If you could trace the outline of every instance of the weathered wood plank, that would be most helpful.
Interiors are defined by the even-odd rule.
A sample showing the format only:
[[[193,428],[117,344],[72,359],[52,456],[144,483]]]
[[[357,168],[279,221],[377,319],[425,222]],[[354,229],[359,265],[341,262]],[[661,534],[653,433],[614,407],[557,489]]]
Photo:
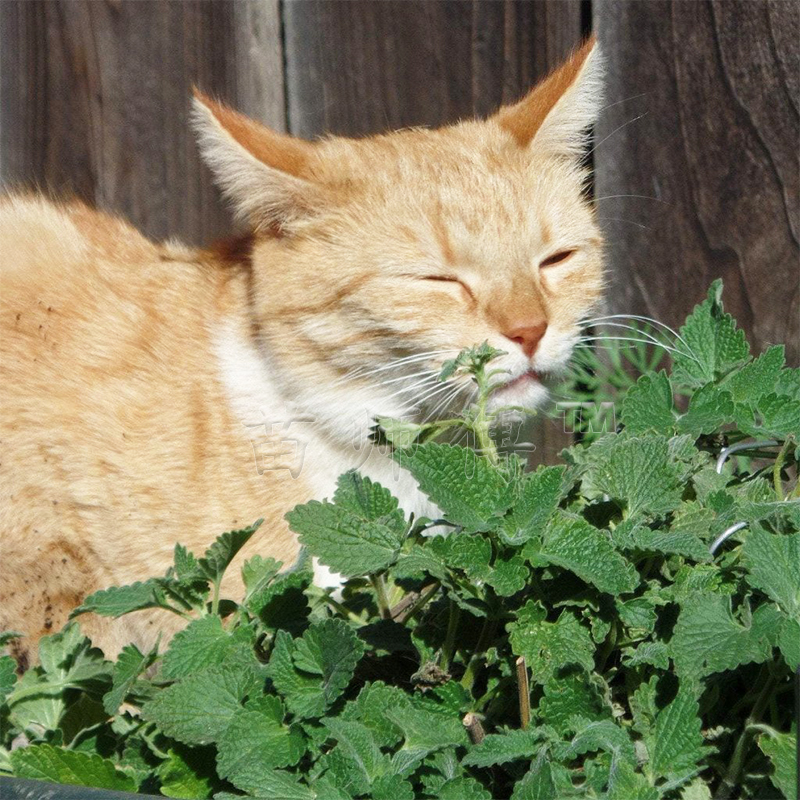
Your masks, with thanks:
[[[594,0],[595,27],[608,59],[609,104],[598,126],[595,156],[598,208],[607,231],[613,283],[612,301],[616,311],[647,314],[672,325],[680,323],[714,277],[724,278],[726,306],[746,328],[757,350],[772,343],[787,342],[787,357],[796,364],[800,358],[800,175],[797,156],[800,134],[798,111],[800,64],[800,6],[796,2],[737,0],[691,2]]]
[[[205,169],[201,166],[188,121],[190,91],[193,83],[279,128],[284,128],[285,112],[278,0],[242,0],[232,3],[209,0],[142,0],[133,3],[116,0],[4,0],[0,5],[1,64],[0,101],[3,111],[0,153],[4,185],[39,185],[60,193],[73,193],[103,208],[120,212],[152,237],[178,236],[192,242],[204,241],[228,229],[231,224]]]
[[[466,116],[486,113],[502,103],[517,98],[574,47],[581,37],[581,0],[550,2],[497,2],[490,0],[305,0],[285,0],[284,19],[290,127],[293,133],[309,137],[328,131],[344,135],[362,135],[404,126],[445,124]]]

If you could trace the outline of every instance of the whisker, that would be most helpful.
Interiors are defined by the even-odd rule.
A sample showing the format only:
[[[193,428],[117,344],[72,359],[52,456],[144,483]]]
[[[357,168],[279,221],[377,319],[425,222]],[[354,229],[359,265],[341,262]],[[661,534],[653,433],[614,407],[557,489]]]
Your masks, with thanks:
[[[665,323],[650,317],[639,315],[634,315],[616,314],[602,317],[597,317],[585,323],[589,325],[595,322],[599,323],[608,319],[632,319],[641,321],[664,328],[686,346],[689,351],[692,350],[684,338],[674,329]]]
[[[634,221],[623,218],[603,216],[597,219],[611,221],[623,222],[634,225],[641,229],[646,230],[651,230],[648,226]]]
[[[621,198],[625,198],[648,199],[668,205],[672,205],[666,201],[656,197],[636,194],[617,194],[615,195],[609,195],[593,198],[593,202],[596,203],[600,202],[604,200]]]
[[[649,114],[649,111],[646,111],[641,114],[620,125],[608,134],[591,148],[586,155],[590,155],[602,144],[619,131],[631,124],[641,119]]]

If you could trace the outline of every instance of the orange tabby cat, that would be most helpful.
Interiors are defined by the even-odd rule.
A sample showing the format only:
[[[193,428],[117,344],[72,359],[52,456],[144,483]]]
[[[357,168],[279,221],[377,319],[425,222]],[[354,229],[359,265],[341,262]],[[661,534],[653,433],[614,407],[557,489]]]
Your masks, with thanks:
[[[331,494],[337,475],[354,466],[393,488],[408,511],[431,512],[408,475],[398,476],[386,455],[368,448],[367,433],[376,415],[422,417],[468,399],[469,385],[455,397],[435,377],[442,362],[460,349],[485,340],[507,352],[500,364],[509,371],[498,402],[536,406],[547,395],[540,378],[565,366],[585,314],[602,294],[601,238],[583,193],[586,174],[579,164],[586,131],[600,110],[600,57],[591,41],[521,101],[484,120],[466,121],[436,130],[412,129],[358,140],[330,137],[314,143],[280,135],[198,94],[193,112],[202,153],[221,186],[254,231],[237,249],[206,251],[150,242],[124,222],[78,203],[56,204],[37,196],[9,196],[0,203],[1,301],[0,398],[2,574],[0,584],[0,628],[24,631],[19,660],[39,636],[60,627],[88,592],[161,574],[169,564],[176,540],[200,553],[220,531],[267,519],[238,561],[258,552],[292,563],[298,546],[282,517],[297,503]],[[181,621],[162,611],[109,620],[86,617],[81,625],[111,654],[131,640],[146,644]],[[240,579],[234,567],[225,591],[236,597]]]

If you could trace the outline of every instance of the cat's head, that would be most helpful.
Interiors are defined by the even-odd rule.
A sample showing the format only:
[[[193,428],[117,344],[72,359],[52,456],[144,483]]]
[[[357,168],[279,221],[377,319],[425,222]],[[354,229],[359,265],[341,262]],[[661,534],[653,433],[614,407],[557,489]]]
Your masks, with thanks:
[[[312,143],[278,133],[198,94],[194,112],[201,150],[221,186],[256,232],[252,256],[253,310],[268,356],[301,407],[332,417],[359,400],[369,414],[401,415],[418,406],[425,415],[444,402],[465,402],[469,388],[453,399],[435,377],[442,362],[463,348],[486,341],[507,353],[496,365],[507,369],[506,386],[494,395],[502,404],[538,405],[546,395],[542,379],[563,369],[578,336],[580,323],[599,299],[603,287],[602,240],[584,191],[588,172],[581,165],[588,130],[599,112],[602,70],[598,49],[591,40],[523,99],[484,120],[465,121],[437,129],[409,129],[361,139],[328,137]]]

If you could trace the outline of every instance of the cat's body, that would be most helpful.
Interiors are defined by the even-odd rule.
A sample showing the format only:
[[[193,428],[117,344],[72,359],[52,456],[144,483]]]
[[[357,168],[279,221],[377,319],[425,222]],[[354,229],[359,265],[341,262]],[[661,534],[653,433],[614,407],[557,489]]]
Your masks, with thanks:
[[[207,100],[197,100],[196,120],[205,157],[256,233],[235,254],[152,244],[122,221],[77,204],[56,205],[37,197],[9,197],[0,204],[0,408],[2,573],[0,577],[0,627],[23,630],[31,641],[59,626],[87,592],[163,573],[177,540],[199,553],[223,530],[267,520],[240,559],[257,551],[291,563],[298,550],[282,516],[297,503],[331,494],[337,475],[354,466],[392,487],[408,511],[429,512],[425,499],[368,439],[374,416],[428,415],[469,398],[468,384],[454,398],[434,377],[444,359],[483,339],[510,352],[502,362],[509,374],[502,401],[535,405],[546,395],[538,376],[564,367],[581,319],[599,296],[602,287],[600,238],[581,192],[584,176],[577,162],[583,131],[597,112],[598,61],[587,46],[527,99],[490,119],[433,131],[411,130],[360,141],[332,139],[313,144],[279,136]],[[159,629],[174,630],[175,621],[163,615],[137,614],[120,623],[88,618],[84,626],[111,652],[132,638],[145,645]],[[236,597],[237,569],[225,589]]]

